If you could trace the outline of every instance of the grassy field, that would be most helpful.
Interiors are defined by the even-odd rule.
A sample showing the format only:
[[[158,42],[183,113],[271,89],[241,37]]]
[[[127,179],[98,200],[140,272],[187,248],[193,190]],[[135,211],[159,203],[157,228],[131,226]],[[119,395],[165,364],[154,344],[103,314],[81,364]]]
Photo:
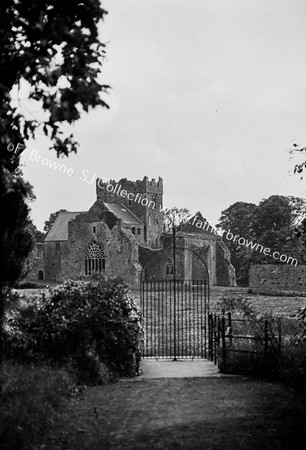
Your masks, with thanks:
[[[306,307],[306,297],[269,296],[250,294],[247,293],[248,288],[226,287],[214,286],[210,288],[210,310],[214,312],[218,300],[223,296],[247,297],[257,310],[263,312],[271,313],[275,316],[280,317],[291,317],[300,307]],[[41,293],[46,289],[22,289],[16,291],[22,296],[23,302],[25,304],[33,299],[41,296]],[[140,290],[132,290],[129,292],[138,305],[140,305]]]
[[[204,335],[207,330],[205,314],[208,310],[208,305],[205,306],[196,292],[190,297],[186,291],[180,291],[177,297],[176,310],[177,314],[176,331],[176,355],[183,357],[205,357]],[[145,355],[150,356],[174,356],[174,324],[172,319],[174,306],[169,294],[162,292],[155,292],[148,295],[147,300],[146,314],[144,316],[144,322],[146,335],[145,344]],[[223,297],[238,297],[247,298],[259,313],[270,313],[275,317],[282,317],[282,332],[284,340],[288,336],[295,336],[298,331],[297,322],[291,319],[300,307],[306,307],[306,297],[265,296],[261,295],[247,294],[247,288],[229,287],[218,287],[212,286],[210,292],[209,311],[216,312],[218,301]],[[25,305],[41,295],[44,289],[24,289],[18,291],[22,297],[22,304]],[[134,290],[129,293],[140,307],[140,290]],[[163,320],[159,319],[162,315]]]
[[[216,309],[216,305],[219,299],[223,296],[247,297],[257,310],[261,312],[271,313],[277,317],[290,317],[295,314],[298,309],[306,306],[306,297],[267,296],[247,293],[248,288],[211,286],[210,290],[210,309],[212,312]],[[131,294],[135,301],[140,305],[140,290],[132,290]]]
[[[207,332],[207,325],[205,319],[205,312],[219,312],[218,303],[223,296],[247,299],[260,314],[268,313],[275,317],[282,317],[282,333],[285,340],[287,336],[296,336],[298,332],[298,323],[292,319],[300,307],[306,307],[306,297],[267,296],[248,294],[246,288],[211,287],[210,292],[210,303],[205,306],[200,296],[195,295],[191,298],[179,292],[177,297],[176,308],[176,356],[183,357],[204,357],[208,354],[204,344],[204,337]],[[174,356],[173,296],[165,292],[152,292],[147,295],[144,317],[145,336],[144,355],[151,357]],[[140,291],[133,291],[132,296],[140,306]]]

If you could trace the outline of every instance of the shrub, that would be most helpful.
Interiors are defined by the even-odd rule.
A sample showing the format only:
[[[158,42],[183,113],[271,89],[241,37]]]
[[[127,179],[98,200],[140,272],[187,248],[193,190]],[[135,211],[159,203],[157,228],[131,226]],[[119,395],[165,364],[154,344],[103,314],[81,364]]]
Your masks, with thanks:
[[[226,364],[224,364],[223,357],[224,353],[220,352],[220,362],[221,370],[233,373],[245,373],[258,376],[272,377],[292,386],[291,387],[304,389],[306,385],[306,308],[301,308],[293,318],[277,318],[270,315],[260,315],[245,297],[221,297],[216,305],[216,310],[220,313],[225,315],[226,327],[229,323],[227,313],[232,313],[231,329],[226,334],[226,350],[225,354]],[[265,332],[268,338],[266,359],[262,356]],[[249,336],[263,338],[257,341],[246,338]],[[240,335],[239,339],[235,340],[234,335]],[[279,336],[281,336],[281,345],[279,345]],[[239,321],[235,321],[238,317]]]
[[[14,288],[17,289],[41,289],[46,287],[46,285],[37,283],[35,282],[26,281],[23,281],[15,283]]]
[[[260,314],[251,304],[248,298],[238,297],[224,296],[220,297],[216,305],[216,310],[224,316],[226,330],[225,333],[225,352],[220,350],[220,361],[219,365],[221,370],[228,373],[245,373],[250,375],[263,376],[273,376],[278,372],[280,363],[279,356],[279,320],[267,314]]]
[[[306,342],[306,307],[299,309],[296,315],[296,319],[298,320],[300,329],[300,333],[299,340]]]
[[[256,320],[257,314],[254,308],[251,304],[248,297],[244,298],[241,296],[237,297],[233,296],[223,296],[218,298],[218,300],[215,306],[216,311],[223,314],[226,312],[230,312],[234,314],[238,317],[244,317],[244,318],[248,317],[252,320]]]
[[[295,388],[306,388],[306,341],[304,331],[303,310],[301,310],[292,318],[281,318],[282,328],[282,346],[280,370],[279,376],[282,381],[293,386]]]
[[[82,379],[90,380],[89,368],[91,367],[92,383],[97,384],[105,382],[108,377],[105,368],[105,364],[114,376],[132,376],[138,374],[140,357],[140,347],[142,340],[142,331],[139,312],[137,306],[128,295],[127,285],[119,278],[107,279],[101,278],[90,282],[80,281],[69,281],[42,294],[41,298],[25,310],[19,312],[19,317],[10,321],[9,326],[17,330],[6,338],[8,356],[29,361],[37,359],[45,359],[62,364],[70,362]]]
[[[53,422],[65,400],[74,392],[74,383],[69,374],[63,369],[59,369],[46,366],[35,367],[29,366],[22,366],[10,363],[5,363],[2,367],[1,381],[2,389],[0,393],[0,436],[1,448],[8,448],[11,450],[22,450],[33,449],[35,442]]]

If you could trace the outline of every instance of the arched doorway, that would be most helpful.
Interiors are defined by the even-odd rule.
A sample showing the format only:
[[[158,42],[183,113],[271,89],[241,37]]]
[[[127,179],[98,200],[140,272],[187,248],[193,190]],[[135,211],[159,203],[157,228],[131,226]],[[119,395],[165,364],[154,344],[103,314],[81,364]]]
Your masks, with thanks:
[[[203,257],[194,250],[181,247],[176,247],[177,264],[173,268],[172,248],[157,250],[146,259],[141,274],[140,291],[141,306],[145,335],[143,351],[143,358],[165,358],[169,359],[208,358],[208,333],[207,320],[209,312],[209,272]],[[203,269],[198,271],[198,279],[194,279],[192,272],[192,265],[195,258],[197,262],[197,267]],[[188,260],[187,255],[191,255],[190,263],[187,268],[183,262]]]
[[[43,270],[39,270],[38,273],[38,280],[40,281],[44,279],[44,277]]]

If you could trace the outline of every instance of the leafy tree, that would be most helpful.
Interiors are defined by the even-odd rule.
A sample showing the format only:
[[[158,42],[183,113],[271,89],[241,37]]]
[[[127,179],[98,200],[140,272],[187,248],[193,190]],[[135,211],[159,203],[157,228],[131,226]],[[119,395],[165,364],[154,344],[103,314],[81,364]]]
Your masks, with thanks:
[[[295,221],[294,226],[294,234],[297,239],[304,249],[306,249],[306,212],[305,208],[299,212],[298,216]],[[295,142],[289,152],[293,155],[298,156],[303,160],[306,156],[306,147],[301,146]],[[294,167],[294,174],[300,174],[301,181],[303,178],[303,173],[306,167],[306,160],[295,164]]]
[[[35,229],[34,234],[36,242],[37,243],[43,243],[46,235],[42,232],[37,229],[35,225],[34,224]]]
[[[216,228],[222,230],[229,231],[234,235],[238,235],[242,237],[247,237],[252,240],[255,236],[253,227],[254,223],[254,215],[257,207],[254,203],[236,202],[228,208],[221,212],[221,216],[217,225]],[[229,249],[231,254],[231,261],[236,271],[236,278],[238,283],[244,285],[248,283],[248,273],[251,261],[251,255],[252,251],[248,248],[230,240],[227,240],[223,235],[223,240]]]
[[[171,207],[164,210],[164,218],[163,216],[164,224],[164,231],[167,232],[172,232],[173,227],[178,228],[183,224],[187,222],[192,216],[189,210],[185,208]]]
[[[293,237],[292,230],[292,225],[305,206],[305,201],[299,198],[274,195],[261,201],[258,206],[242,202],[237,202],[221,213],[221,217],[217,227],[225,230],[229,230],[233,235],[237,235],[255,244],[259,244],[266,248],[271,248],[270,255],[277,251],[302,261],[305,259],[305,250],[301,244]],[[236,270],[237,280],[241,284],[247,284],[249,268],[252,263],[271,263],[271,257],[244,245],[239,245],[238,241],[228,240],[223,235],[223,240],[228,247],[231,253],[231,260]],[[276,263],[277,259],[272,261]]]
[[[87,111],[97,106],[109,107],[100,94],[107,92],[108,86],[98,81],[105,52],[105,45],[98,38],[98,23],[107,12],[101,7],[99,0],[2,0],[0,12],[0,52],[1,82],[0,99],[1,103],[0,118],[0,141],[1,155],[10,161],[11,155],[9,144],[24,144],[30,136],[34,138],[38,128],[51,139],[54,148],[58,154],[68,155],[71,151],[76,152],[77,144],[71,135],[65,137],[61,127],[63,123],[71,124],[80,118],[81,110]],[[12,102],[12,92],[19,92],[21,85],[28,96],[28,99],[37,103],[44,113],[44,121],[25,117]],[[12,159],[13,164],[19,157],[17,152]]]
[[[302,198],[298,197],[289,196],[288,199],[289,199],[292,210],[291,211],[291,225],[290,223],[291,228],[292,228],[303,220],[306,216],[306,200]]]
[[[279,251],[283,254],[289,255],[303,262],[305,255],[305,250],[294,237],[292,231],[292,225],[304,207],[305,203],[303,199],[292,197],[288,197],[275,195],[261,201],[257,210],[254,220],[254,226],[257,242],[271,249],[271,254],[275,251]],[[272,258],[256,251],[253,262],[270,262]]]
[[[1,269],[0,286],[0,364],[2,360],[3,348],[3,319],[7,294],[7,286],[11,285],[21,276],[27,256],[32,249],[34,244],[32,235],[29,229],[30,222],[29,219],[29,209],[26,203],[28,193],[28,189],[22,178],[17,178],[6,168],[0,165],[0,204],[2,213],[2,217],[0,223],[0,265]]]
[[[0,8],[0,66],[1,74],[0,97],[0,206],[3,218],[0,227],[1,270],[0,275],[0,347],[2,342],[2,329],[5,300],[5,286],[15,282],[22,272],[25,260],[33,246],[32,236],[28,228],[29,222],[27,201],[31,192],[29,185],[18,175],[20,155],[25,147],[25,143],[30,137],[35,138],[37,131],[42,132],[52,141],[51,149],[55,150],[58,156],[76,152],[77,144],[72,134],[65,135],[61,126],[72,124],[80,118],[81,112],[100,106],[109,108],[103,97],[108,90],[108,86],[100,82],[101,68],[105,53],[105,45],[98,39],[98,22],[105,17],[106,12],[101,6],[99,0],[2,0]],[[41,108],[41,119],[29,117],[20,110],[20,92],[22,88],[22,95],[35,105],[35,109]]]
[[[292,148],[289,151],[290,154],[294,155],[298,155],[302,157],[306,154],[306,147],[303,147],[296,143],[294,143]],[[301,177],[302,180],[303,178],[303,172],[306,167],[306,161],[302,161],[301,163],[296,163],[294,166],[294,174],[302,174]]]
[[[236,202],[228,208],[221,212],[221,216],[219,222],[216,226],[216,228],[224,230],[230,230],[234,234],[238,234],[242,236],[254,236],[253,227],[253,217],[257,207],[255,204],[251,203],[240,202]]]
[[[55,212],[50,214],[49,218],[46,222],[45,220],[44,228],[44,232],[47,234],[51,228],[57,217],[61,212],[67,212],[67,210],[63,209],[61,209]]]
[[[31,234],[32,239],[33,243],[33,247],[28,256],[24,264],[23,269],[21,276],[22,278],[26,276],[31,270],[38,260],[38,253],[37,244],[39,243],[43,243],[46,235],[43,232],[39,231],[35,225],[32,220],[30,220],[27,228]]]
[[[273,230],[279,230],[285,227],[289,230],[291,222],[291,213],[292,209],[288,197],[282,196],[274,195],[266,199],[265,199],[260,202],[255,214],[254,229],[257,238],[262,236],[265,232]]]

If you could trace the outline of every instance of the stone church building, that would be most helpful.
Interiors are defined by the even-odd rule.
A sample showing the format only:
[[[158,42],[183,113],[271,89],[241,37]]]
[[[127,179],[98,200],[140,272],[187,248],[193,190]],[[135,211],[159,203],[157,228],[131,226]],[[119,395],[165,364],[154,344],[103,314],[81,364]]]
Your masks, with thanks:
[[[61,282],[67,279],[82,276],[90,276],[95,273],[104,273],[111,276],[121,276],[133,287],[138,286],[141,279],[173,279],[173,266],[172,233],[164,233],[163,214],[163,181],[160,177],[158,181],[144,177],[143,180],[131,181],[122,178],[119,182],[96,179],[96,201],[88,211],[68,212],[60,212],[48,233],[43,244],[38,245],[39,258],[27,279]],[[187,223],[178,229],[176,239],[176,274],[178,279],[201,280],[209,278],[210,284],[229,286],[236,284],[234,268],[231,264],[229,251],[219,236]],[[197,217],[203,217],[198,212]]]

